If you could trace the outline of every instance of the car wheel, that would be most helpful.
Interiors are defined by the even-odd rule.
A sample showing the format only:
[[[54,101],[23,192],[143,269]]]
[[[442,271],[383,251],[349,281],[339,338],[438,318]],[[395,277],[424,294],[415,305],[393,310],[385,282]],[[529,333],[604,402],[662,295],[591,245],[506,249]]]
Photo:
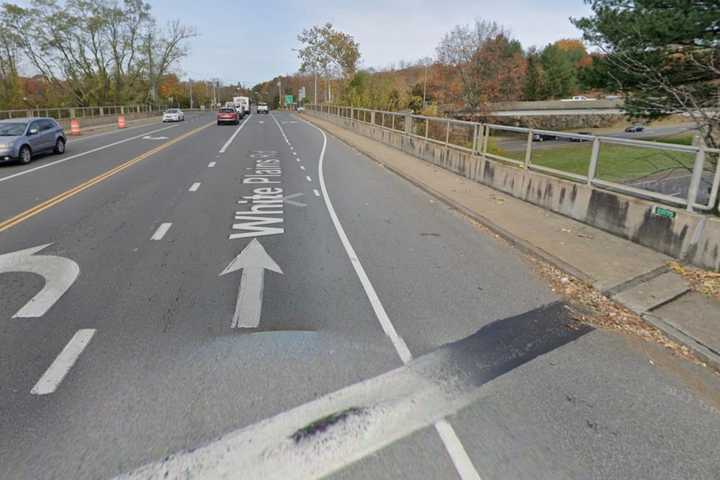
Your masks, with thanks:
[[[63,154],[65,151],[65,141],[61,138],[57,138],[55,146],[53,152],[56,154]]]
[[[19,156],[20,162],[23,164],[29,164],[32,160],[32,154],[30,149],[28,146],[24,146],[20,149]]]

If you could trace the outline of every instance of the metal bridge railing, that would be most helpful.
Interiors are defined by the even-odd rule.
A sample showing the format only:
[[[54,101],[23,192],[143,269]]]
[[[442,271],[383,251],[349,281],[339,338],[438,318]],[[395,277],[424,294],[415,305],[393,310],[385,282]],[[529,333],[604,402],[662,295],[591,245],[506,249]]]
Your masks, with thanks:
[[[490,124],[427,116],[333,105],[305,105],[306,111],[322,115],[335,122],[353,125],[361,124],[396,132],[454,149],[485,157],[520,168],[532,170],[586,184],[592,187],[617,191],[632,196],[654,200],[693,211],[710,212],[715,208],[720,188],[720,149],[607,136],[601,136]]]

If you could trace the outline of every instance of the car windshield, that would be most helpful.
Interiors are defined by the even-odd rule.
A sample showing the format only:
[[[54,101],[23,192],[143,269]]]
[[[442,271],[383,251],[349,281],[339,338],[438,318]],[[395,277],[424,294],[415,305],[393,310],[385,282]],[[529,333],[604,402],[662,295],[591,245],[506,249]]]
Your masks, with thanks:
[[[223,108],[219,111],[222,113],[235,113],[235,110],[231,108]]]
[[[173,114],[178,113],[178,110],[176,109],[168,109],[165,113]]]
[[[27,124],[25,123],[0,123],[0,136],[18,136],[23,135]]]

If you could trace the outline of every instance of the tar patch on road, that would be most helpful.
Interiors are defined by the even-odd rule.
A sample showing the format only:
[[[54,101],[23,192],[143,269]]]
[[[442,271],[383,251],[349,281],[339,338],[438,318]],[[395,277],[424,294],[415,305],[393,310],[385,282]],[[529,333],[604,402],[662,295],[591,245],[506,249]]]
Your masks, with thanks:
[[[475,334],[442,348],[447,349],[448,357],[446,368],[463,380],[467,387],[478,387],[532,360],[567,344],[594,330],[593,328],[577,321],[570,315],[564,303],[558,302],[515,316],[495,321],[478,330]]]
[[[291,439],[298,443],[303,440],[324,432],[333,426],[342,422],[354,415],[360,415],[366,412],[364,408],[352,407],[324,417],[315,421],[300,429],[291,435]]]

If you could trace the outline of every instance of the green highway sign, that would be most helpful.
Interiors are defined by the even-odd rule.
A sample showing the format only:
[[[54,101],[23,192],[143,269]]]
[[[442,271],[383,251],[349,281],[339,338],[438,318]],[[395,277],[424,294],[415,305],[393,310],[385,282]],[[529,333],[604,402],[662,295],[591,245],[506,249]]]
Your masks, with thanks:
[[[652,211],[655,216],[657,216],[665,218],[674,219],[677,215],[675,211],[671,210],[671,209],[658,206],[654,206]]]
[[[286,95],[285,98],[285,105],[292,105],[294,102],[294,96],[292,95]]]

